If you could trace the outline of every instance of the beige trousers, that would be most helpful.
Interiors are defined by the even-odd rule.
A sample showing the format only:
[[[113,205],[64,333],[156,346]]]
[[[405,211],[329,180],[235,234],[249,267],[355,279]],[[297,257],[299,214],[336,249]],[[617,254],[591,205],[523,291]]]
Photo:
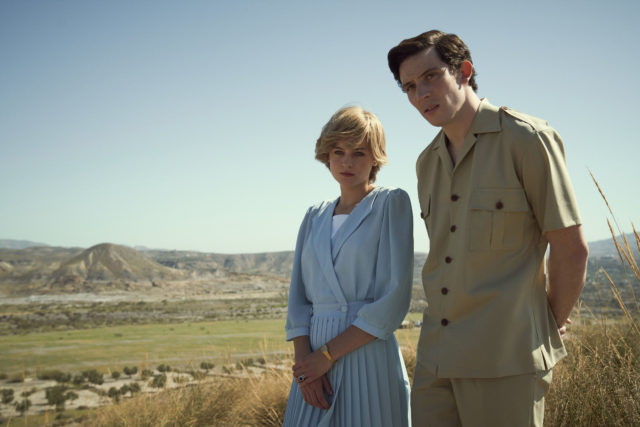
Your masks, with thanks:
[[[412,427],[434,426],[495,427],[505,426],[514,427],[542,426],[544,415],[544,398],[551,384],[552,370],[506,377],[485,379],[481,378],[438,378],[431,372],[416,366],[411,394]]]

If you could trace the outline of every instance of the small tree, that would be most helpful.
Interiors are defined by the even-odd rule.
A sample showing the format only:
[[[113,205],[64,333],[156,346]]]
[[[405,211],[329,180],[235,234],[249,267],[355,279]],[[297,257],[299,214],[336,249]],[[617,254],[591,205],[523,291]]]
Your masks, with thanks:
[[[57,411],[63,411],[65,407],[66,396],[65,394],[67,387],[63,385],[57,385],[45,389],[45,396],[49,405],[55,405]]]
[[[104,383],[103,375],[98,372],[94,369],[83,372],[83,374],[87,379],[90,383],[100,385]]]
[[[141,372],[141,379],[144,380],[145,380],[151,377],[152,374],[153,376],[153,372],[147,369],[143,369]]]
[[[132,398],[135,393],[139,393],[141,390],[140,384],[136,382],[134,382],[129,384],[129,390],[132,396]]]
[[[164,373],[159,375],[155,375],[152,380],[150,385],[153,387],[158,388],[162,388],[166,385],[167,377]]]
[[[14,390],[12,389],[2,389],[1,393],[2,397],[2,403],[4,404],[8,404],[12,402],[14,398]]]
[[[171,367],[168,365],[162,364],[157,367],[157,369],[158,371],[163,373],[165,372],[169,372],[171,371]]]
[[[20,402],[17,402],[17,400],[14,404],[15,408],[22,416],[29,409],[32,404],[30,400],[28,399],[24,399]]]
[[[118,380],[120,376],[121,375],[119,371],[113,371],[111,374],[111,375],[114,380]]]
[[[205,370],[208,371],[209,369],[213,369],[215,365],[213,363],[204,361],[200,363],[200,368]]]
[[[119,402],[120,400],[120,389],[119,391],[116,387],[113,387],[109,388],[107,395],[111,398],[116,402]]]

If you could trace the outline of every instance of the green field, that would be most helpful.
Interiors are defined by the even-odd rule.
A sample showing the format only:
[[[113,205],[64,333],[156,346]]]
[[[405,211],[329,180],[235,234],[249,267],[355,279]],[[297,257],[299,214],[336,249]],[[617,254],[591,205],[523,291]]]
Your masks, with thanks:
[[[259,320],[234,320],[182,323],[117,326],[88,329],[0,336],[0,373],[12,374],[25,371],[32,374],[36,371],[58,369],[65,371],[81,371],[89,368],[102,369],[121,369],[125,366],[136,366],[153,367],[161,363],[177,366],[199,365],[202,360],[211,361],[217,364],[233,362],[238,360],[263,356],[267,359],[275,355],[286,355],[292,351],[292,344],[285,342],[284,319],[263,319]],[[397,330],[398,340],[401,346],[415,345],[420,329]],[[418,320],[421,314],[410,314],[409,319]]]

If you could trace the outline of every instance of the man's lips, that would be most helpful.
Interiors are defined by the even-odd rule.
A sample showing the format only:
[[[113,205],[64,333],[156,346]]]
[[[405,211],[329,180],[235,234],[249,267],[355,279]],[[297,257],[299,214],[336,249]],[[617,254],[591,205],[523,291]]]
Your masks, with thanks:
[[[344,172],[339,173],[343,176],[350,177],[355,175],[352,173]]]
[[[427,114],[435,110],[440,106],[438,105],[433,105],[435,106],[430,106],[424,109],[424,114]]]

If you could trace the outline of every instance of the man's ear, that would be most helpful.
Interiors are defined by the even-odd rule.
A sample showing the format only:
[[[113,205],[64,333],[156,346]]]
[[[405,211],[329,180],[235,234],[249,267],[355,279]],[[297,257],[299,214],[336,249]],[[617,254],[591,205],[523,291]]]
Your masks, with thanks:
[[[461,83],[468,83],[472,75],[473,69],[473,65],[470,61],[466,60],[461,62],[460,69],[460,73]]]

